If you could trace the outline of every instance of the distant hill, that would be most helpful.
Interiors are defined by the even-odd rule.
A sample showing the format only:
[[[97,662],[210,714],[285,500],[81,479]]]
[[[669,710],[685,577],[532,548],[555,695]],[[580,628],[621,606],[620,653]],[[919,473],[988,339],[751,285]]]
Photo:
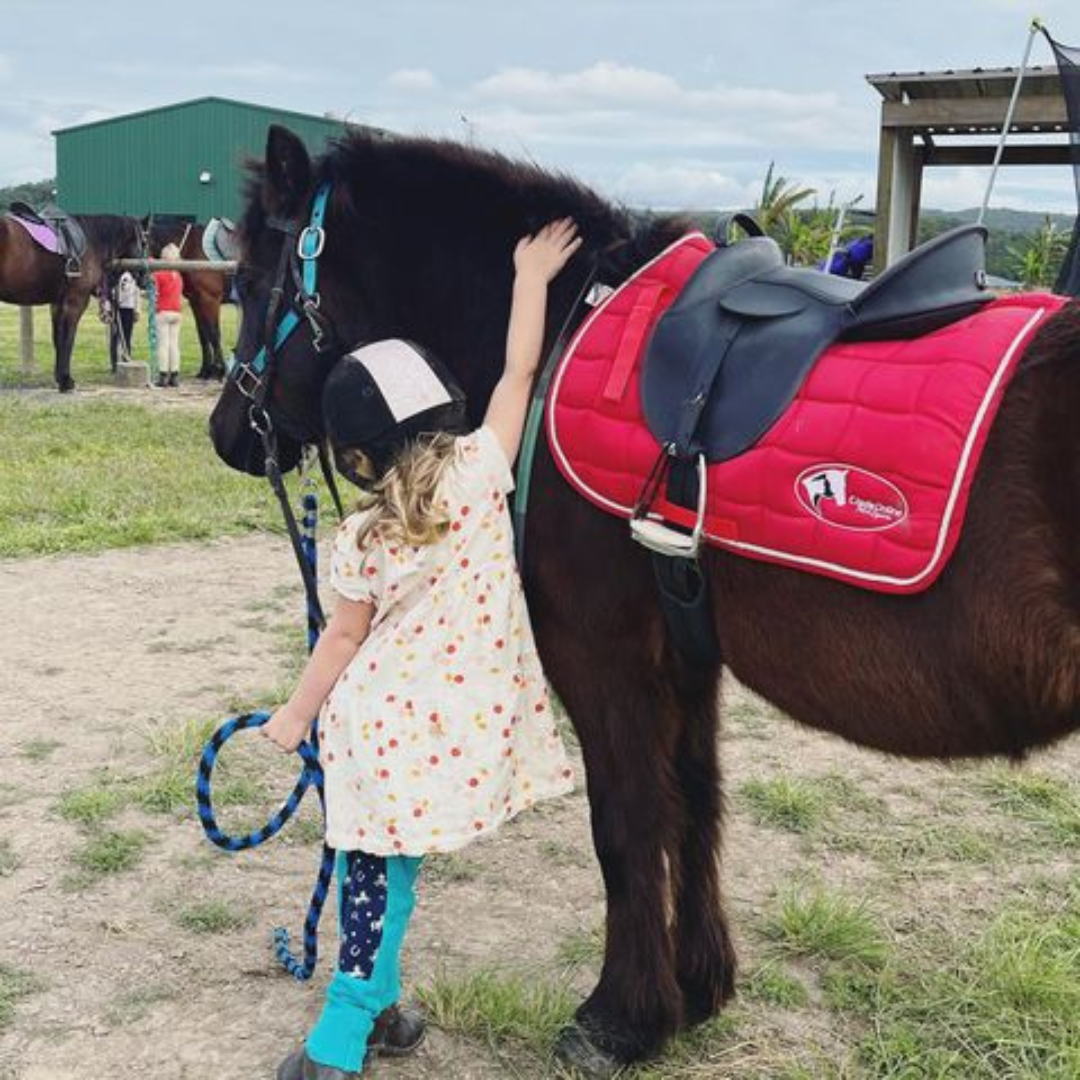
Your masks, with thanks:
[[[26,183],[8,187],[0,188],[0,210],[7,210],[13,202],[20,201],[25,202],[36,208],[54,200],[55,179],[46,179],[39,181]]]
[[[1006,208],[988,208],[984,223],[991,229],[1014,234],[1033,234],[1041,228],[1047,215],[1060,229],[1071,230],[1075,219],[1075,215],[1059,214],[1047,214],[1040,212],[1015,210]],[[950,211],[927,209],[920,209],[920,218],[926,221],[941,219],[948,219],[949,223],[945,227],[974,222],[978,219],[979,208]]]

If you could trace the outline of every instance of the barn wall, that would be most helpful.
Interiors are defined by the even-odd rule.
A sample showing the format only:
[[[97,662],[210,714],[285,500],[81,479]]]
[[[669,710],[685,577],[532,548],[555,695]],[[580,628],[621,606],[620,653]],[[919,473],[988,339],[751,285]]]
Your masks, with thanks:
[[[188,214],[203,222],[213,216],[237,217],[240,211],[245,158],[262,158],[269,125],[283,123],[303,139],[313,153],[321,153],[328,139],[342,135],[347,126],[341,121],[214,98],[204,99],[57,131],[57,202],[71,213],[116,213],[142,216],[151,212]],[[199,178],[203,171],[211,173],[209,183],[201,183]]]

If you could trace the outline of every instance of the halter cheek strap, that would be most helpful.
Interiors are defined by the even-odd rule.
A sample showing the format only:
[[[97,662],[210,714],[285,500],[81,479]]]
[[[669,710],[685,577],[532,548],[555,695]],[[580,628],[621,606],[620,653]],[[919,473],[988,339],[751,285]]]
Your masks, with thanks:
[[[324,220],[330,192],[330,183],[324,183],[317,189],[313,201],[308,225],[297,234],[297,224],[294,220],[271,217],[267,223],[269,227],[285,234],[266,315],[264,335],[265,344],[247,363],[235,363],[230,373],[242,393],[258,406],[262,405],[275,353],[280,350],[301,321],[297,302],[312,331],[313,345],[317,351],[324,351],[332,337],[327,321],[320,311],[321,298],[317,290],[318,261],[325,244]],[[294,301],[279,322],[275,321],[284,296],[286,269],[291,269],[295,290]],[[297,235],[295,246],[291,241]]]

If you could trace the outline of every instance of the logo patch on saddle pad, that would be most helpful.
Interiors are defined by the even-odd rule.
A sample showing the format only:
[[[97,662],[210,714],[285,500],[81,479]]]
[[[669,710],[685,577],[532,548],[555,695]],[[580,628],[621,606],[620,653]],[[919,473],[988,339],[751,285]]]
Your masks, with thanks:
[[[900,490],[888,480],[853,465],[833,464],[819,464],[803,470],[796,479],[795,494],[801,505],[816,518],[835,527],[860,531],[880,531],[892,528],[904,522],[909,513],[907,502]]]

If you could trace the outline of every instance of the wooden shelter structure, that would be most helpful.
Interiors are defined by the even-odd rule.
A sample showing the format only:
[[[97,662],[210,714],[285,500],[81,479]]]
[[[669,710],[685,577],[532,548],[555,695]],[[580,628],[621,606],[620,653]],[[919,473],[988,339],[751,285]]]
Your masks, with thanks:
[[[923,169],[933,166],[992,166],[1018,72],[1016,68],[976,69],[956,71],[872,74],[865,78],[882,95],[875,243],[875,261],[879,270],[915,246]],[[1056,66],[1027,68],[1001,162],[1005,165],[1072,165],[1068,120],[1061,79]],[[1061,136],[1061,141],[1047,141],[1046,136]]]

